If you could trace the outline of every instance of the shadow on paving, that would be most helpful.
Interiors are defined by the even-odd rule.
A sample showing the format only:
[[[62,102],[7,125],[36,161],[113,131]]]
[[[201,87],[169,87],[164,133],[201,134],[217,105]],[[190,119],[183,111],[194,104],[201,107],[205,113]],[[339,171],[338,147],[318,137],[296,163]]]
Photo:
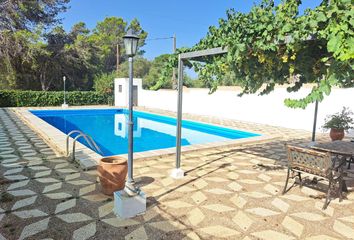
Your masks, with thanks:
[[[125,220],[116,217],[112,211],[113,205],[112,197],[101,194],[96,171],[85,171],[78,169],[76,164],[63,157],[56,157],[54,153],[38,135],[25,125],[11,111],[0,109],[0,203],[0,239],[43,239],[49,237],[55,239],[132,239],[182,239],[186,235],[184,231],[176,230],[163,215],[164,208],[153,208],[161,204],[153,198],[148,198],[147,203],[148,211],[145,215]],[[136,179],[141,186],[147,186],[156,180],[151,177],[141,177]],[[168,226],[175,231],[167,232],[162,230]]]

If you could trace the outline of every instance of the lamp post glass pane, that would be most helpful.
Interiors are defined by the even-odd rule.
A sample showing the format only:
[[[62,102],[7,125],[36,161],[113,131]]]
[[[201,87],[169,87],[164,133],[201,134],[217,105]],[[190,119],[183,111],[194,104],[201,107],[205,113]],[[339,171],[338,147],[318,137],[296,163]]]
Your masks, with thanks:
[[[135,38],[133,39],[132,40],[132,54],[135,55],[136,55],[137,51],[138,40],[140,39]]]
[[[126,53],[129,57],[130,56],[132,55],[131,40],[132,39],[124,38],[124,42]]]
[[[124,43],[126,51],[126,54],[129,56],[134,56],[136,54],[137,50],[138,42],[139,38],[135,37],[125,37],[124,39]]]

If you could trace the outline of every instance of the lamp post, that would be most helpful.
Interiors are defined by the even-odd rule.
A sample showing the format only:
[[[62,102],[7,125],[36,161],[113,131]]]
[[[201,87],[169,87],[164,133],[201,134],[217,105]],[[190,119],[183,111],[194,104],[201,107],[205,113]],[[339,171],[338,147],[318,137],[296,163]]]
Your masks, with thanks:
[[[133,120],[133,57],[136,55],[138,46],[139,37],[133,33],[132,29],[129,29],[126,35],[123,37],[126,53],[129,58],[129,91],[128,95],[129,103],[128,101],[129,109],[128,132],[128,178],[125,185],[125,191],[128,195],[133,196],[139,194],[139,189],[135,186],[135,182],[133,178]]]
[[[66,102],[66,76],[63,76],[63,82],[64,90],[63,88],[64,94],[64,103],[62,105],[63,108],[67,108],[68,106],[68,104]]]

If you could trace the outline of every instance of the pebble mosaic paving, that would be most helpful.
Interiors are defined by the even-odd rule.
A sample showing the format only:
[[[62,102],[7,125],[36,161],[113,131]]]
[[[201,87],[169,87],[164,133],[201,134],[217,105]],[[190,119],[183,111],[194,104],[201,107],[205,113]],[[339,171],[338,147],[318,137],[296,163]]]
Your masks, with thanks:
[[[326,210],[321,210],[324,200],[326,183],[306,184],[301,188],[292,180],[293,186],[285,196],[280,193],[284,184],[285,177],[286,154],[283,143],[303,144],[309,140],[310,133],[301,131],[248,123],[204,117],[188,116],[195,119],[268,134],[279,138],[268,142],[235,147],[225,147],[186,153],[182,154],[182,167],[186,172],[185,178],[176,181],[169,177],[169,171],[173,168],[174,156],[160,157],[136,161],[134,167],[136,182],[148,196],[147,211],[144,215],[125,220],[116,217],[112,212],[113,199],[100,193],[96,170],[84,171],[65,157],[57,157],[50,147],[29,128],[10,110],[0,109],[0,239],[193,239],[267,239],[271,240],[302,239],[322,240],[327,239],[354,239],[354,167],[347,171],[347,183],[349,191],[341,203],[335,196]],[[325,135],[321,140],[327,140]]]

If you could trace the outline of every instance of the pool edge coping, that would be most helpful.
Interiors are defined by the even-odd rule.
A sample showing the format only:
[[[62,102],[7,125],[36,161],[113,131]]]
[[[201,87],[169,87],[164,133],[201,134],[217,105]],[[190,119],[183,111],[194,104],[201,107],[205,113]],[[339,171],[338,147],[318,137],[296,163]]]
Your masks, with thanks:
[[[8,108],[12,111],[28,126],[40,136],[53,150],[57,156],[66,157],[66,139],[67,135],[30,112],[30,110],[62,110],[62,108],[54,107],[24,107],[22,108]],[[181,147],[181,152],[184,153],[220,147],[227,147],[240,146],[257,143],[262,143],[270,140],[274,140],[278,138],[277,136],[269,136],[255,132],[251,133],[260,134],[260,136],[217,142],[190,145]],[[79,142],[76,142],[76,152],[75,157],[81,168],[88,170],[96,167],[103,156],[102,156]],[[134,160],[138,160],[156,157],[161,157],[174,155],[176,152],[176,147],[167,148],[134,153]],[[93,107],[85,107],[79,106],[77,107],[70,107],[70,109],[116,109],[122,107],[110,107],[108,106],[102,107],[97,106]],[[231,126],[227,126],[190,119],[185,119],[187,120],[233,129],[235,129]],[[127,154],[114,155],[119,156],[125,159],[129,158]],[[137,111],[155,114],[147,111],[137,110]],[[249,130],[236,129],[237,130],[249,132]],[[165,115],[155,113],[156,115],[165,116]],[[70,137],[71,141],[74,139]]]

